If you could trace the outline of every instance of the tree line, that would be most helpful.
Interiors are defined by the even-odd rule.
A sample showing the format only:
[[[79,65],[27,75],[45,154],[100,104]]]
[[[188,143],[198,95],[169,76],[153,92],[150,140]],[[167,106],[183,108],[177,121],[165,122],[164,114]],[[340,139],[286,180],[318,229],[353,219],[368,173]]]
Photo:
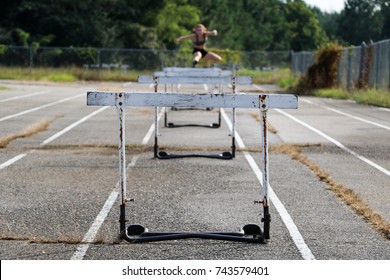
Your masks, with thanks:
[[[365,42],[390,38],[390,0],[345,0],[345,8],[339,13],[326,13],[314,7],[309,6],[301,0],[130,0],[1,0],[0,19],[0,44],[23,46],[48,46],[149,49],[175,49],[179,47],[174,41],[176,37],[190,33],[195,24],[202,23],[209,29],[218,29],[219,36],[212,38],[208,44],[211,48],[251,51],[294,50],[292,51],[314,50],[331,42],[336,42],[342,45],[358,45]],[[192,42],[183,42],[179,46],[188,46]]]

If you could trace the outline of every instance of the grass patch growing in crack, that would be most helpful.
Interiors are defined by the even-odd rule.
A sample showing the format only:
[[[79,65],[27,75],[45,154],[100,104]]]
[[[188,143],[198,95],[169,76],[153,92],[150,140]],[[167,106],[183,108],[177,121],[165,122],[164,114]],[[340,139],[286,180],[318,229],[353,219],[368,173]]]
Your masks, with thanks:
[[[15,140],[19,138],[25,138],[33,136],[43,131],[47,130],[48,126],[50,125],[52,121],[50,120],[44,119],[28,127],[20,133],[14,134],[10,134],[0,138],[0,148],[4,148],[10,143]]]
[[[342,184],[335,181],[328,173],[323,170],[313,162],[309,160],[306,156],[302,155],[302,151],[305,146],[301,146],[288,144],[283,144],[275,147],[271,147],[270,151],[277,153],[285,154],[289,156],[293,159],[309,167],[318,178],[323,182],[327,184],[328,188],[338,196],[343,202],[349,206],[359,215],[375,229],[383,235],[386,239],[390,240],[390,224],[378,214],[369,207],[360,196],[353,191]]]

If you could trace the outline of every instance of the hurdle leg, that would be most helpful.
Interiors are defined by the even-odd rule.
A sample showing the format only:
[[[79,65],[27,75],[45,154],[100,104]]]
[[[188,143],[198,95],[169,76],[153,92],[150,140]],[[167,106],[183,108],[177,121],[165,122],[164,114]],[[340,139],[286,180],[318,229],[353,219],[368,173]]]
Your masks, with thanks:
[[[119,177],[120,199],[120,235],[122,239],[125,236],[126,224],[125,205],[126,207],[126,169],[125,146],[125,95],[122,93],[116,93],[116,106],[118,117],[118,122],[119,132],[118,143],[119,165]]]
[[[263,212],[264,216],[261,221],[264,222],[263,235],[265,239],[270,239],[270,227],[271,217],[269,211],[269,199],[268,195],[269,181],[269,170],[268,147],[268,124],[267,120],[268,114],[268,96],[264,95],[260,95],[260,102],[261,106],[260,107],[261,122],[262,152],[262,156],[261,160],[262,164],[262,172],[263,178],[262,182],[263,192]]]
[[[158,107],[154,107],[154,158],[157,158],[158,148]],[[154,83],[154,90],[157,95],[158,89],[158,77],[154,77],[153,79]],[[166,85],[164,86],[166,87]],[[166,88],[164,89],[166,90]]]
[[[232,108],[232,120],[233,118],[232,125],[232,156],[234,159],[235,155],[236,146],[235,144],[235,140],[236,122],[236,108]],[[232,88],[233,94],[236,94],[236,82],[237,78],[238,77],[234,76],[232,78]]]

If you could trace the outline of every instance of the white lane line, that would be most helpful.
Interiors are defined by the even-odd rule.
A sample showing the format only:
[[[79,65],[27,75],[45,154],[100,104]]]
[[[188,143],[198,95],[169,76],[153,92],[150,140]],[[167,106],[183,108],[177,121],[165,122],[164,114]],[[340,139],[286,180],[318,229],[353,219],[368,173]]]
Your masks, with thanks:
[[[82,96],[85,96],[85,93],[71,97],[66,98],[50,103],[37,107],[20,112],[15,114],[6,116],[7,117],[0,118],[0,122],[3,121],[16,117],[33,112],[42,109],[55,105],[71,100]]]
[[[154,132],[155,127],[154,123],[153,123],[146,134],[141,143],[144,145],[146,145]],[[157,117],[157,123],[159,122],[164,113],[165,108],[162,108],[160,112]]]
[[[289,232],[292,239],[301,254],[302,258],[306,260],[315,260],[315,258],[307,244],[305,242],[302,236],[290,215],[269,184],[268,188],[269,194],[270,199],[274,205]],[[247,152],[243,152],[244,155],[259,181],[262,185],[262,174],[260,170],[252,156]],[[236,130],[235,136],[237,143],[240,148],[245,149],[244,142]],[[222,115],[231,132],[232,130],[232,124],[230,120],[223,109],[221,109]]]
[[[64,134],[90,118],[109,108],[110,107],[103,107],[84,117],[78,121],[70,125],[64,129],[58,132],[41,143],[40,145],[43,146],[51,142]]]
[[[111,209],[119,193],[116,191],[119,187],[119,180],[114,189],[111,193],[103,207],[85,236],[84,237],[82,243],[88,243],[86,244],[80,244],[71,258],[71,260],[82,260],[90,246],[90,244],[94,241],[97,234],[100,228]],[[154,122],[150,127],[148,131],[142,141],[142,144],[147,144],[153,134],[155,125],[154,126]],[[133,157],[131,161],[128,165],[126,169],[127,171],[130,167],[134,167],[136,163],[139,158],[139,155]],[[159,121],[165,111],[161,110],[158,116]]]
[[[342,115],[349,117],[353,119],[358,120],[362,122],[370,124],[378,127],[383,128],[387,130],[390,130],[390,127],[371,121],[365,119],[336,109],[326,106],[318,104],[315,103],[305,98],[300,98],[299,100],[303,101],[310,104],[318,106],[325,109],[336,113]]]
[[[52,91],[50,90],[45,90],[47,91],[42,91],[28,94],[20,96],[17,96],[1,100],[0,99],[0,103],[16,100],[29,97],[34,96],[35,96],[48,93]]]
[[[103,107],[95,111],[78,121],[72,124],[66,128],[55,134],[44,141],[39,146],[43,146],[57,138],[83,122],[84,122],[93,116],[103,111],[102,109],[104,108],[105,109],[110,107]],[[29,154],[35,152],[36,150],[32,149],[34,150],[31,150],[26,153],[20,154],[9,160],[1,164],[0,165],[0,170],[11,165],[16,162],[23,158]]]
[[[5,162],[1,164],[0,165],[0,170],[1,170],[11,165],[21,159],[25,157],[26,155],[27,157],[27,153],[22,153],[24,154],[20,154]]]
[[[390,109],[388,108],[379,108],[379,110],[381,110],[385,111],[390,112]]]
[[[92,225],[84,237],[82,241],[83,244],[79,245],[76,251],[71,258],[71,260],[82,260],[85,255],[88,249],[90,244],[89,243],[93,242],[96,236],[96,235],[104,221],[110,211],[116,200],[119,194],[117,191],[113,191],[108,198],[100,211],[98,215],[95,219]]]
[[[128,82],[126,83],[125,83],[121,86],[125,87],[129,86],[133,83],[132,82]]]
[[[338,141],[319,130],[302,121],[291,115],[279,109],[274,109],[278,112],[284,115],[305,127],[323,137],[337,146],[343,150],[347,152],[366,163],[387,175],[388,176],[390,176],[390,171],[377,164],[370,160],[360,155],[348,148]]]

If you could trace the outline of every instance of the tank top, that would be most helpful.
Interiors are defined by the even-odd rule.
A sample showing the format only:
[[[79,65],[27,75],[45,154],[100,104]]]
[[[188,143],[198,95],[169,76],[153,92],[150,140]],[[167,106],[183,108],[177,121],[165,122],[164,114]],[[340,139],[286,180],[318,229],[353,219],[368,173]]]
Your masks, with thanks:
[[[204,45],[206,43],[207,39],[207,38],[204,33],[203,35],[203,39],[204,40],[200,41],[198,36],[199,35],[195,34],[195,38],[194,45],[199,46]]]

